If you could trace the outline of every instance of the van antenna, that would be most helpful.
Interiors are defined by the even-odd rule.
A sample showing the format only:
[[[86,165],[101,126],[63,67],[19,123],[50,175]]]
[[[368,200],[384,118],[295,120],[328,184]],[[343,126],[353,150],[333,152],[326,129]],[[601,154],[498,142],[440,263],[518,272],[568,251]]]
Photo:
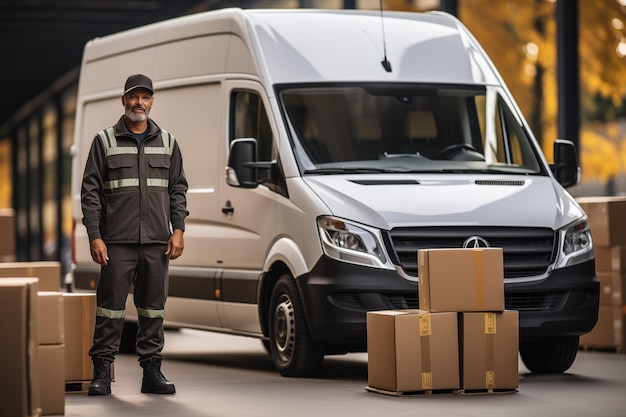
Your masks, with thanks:
[[[381,20],[382,36],[383,42],[384,58],[382,62],[381,60],[381,63],[384,69],[388,72],[392,72],[391,63],[387,60],[386,45],[385,32],[384,28],[383,11],[383,7],[382,0],[380,0],[379,3],[380,12]]]

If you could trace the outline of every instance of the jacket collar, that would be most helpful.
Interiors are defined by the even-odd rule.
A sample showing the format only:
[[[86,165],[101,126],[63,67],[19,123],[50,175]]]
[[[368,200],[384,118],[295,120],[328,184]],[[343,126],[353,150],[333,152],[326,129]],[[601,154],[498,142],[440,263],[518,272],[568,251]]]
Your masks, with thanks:
[[[114,132],[116,137],[121,136],[134,137],[134,135],[127,127],[124,121],[124,116],[121,116],[117,123],[114,126]],[[150,118],[148,118],[148,124],[146,138],[147,139],[151,138],[156,135],[160,134],[160,127]]]

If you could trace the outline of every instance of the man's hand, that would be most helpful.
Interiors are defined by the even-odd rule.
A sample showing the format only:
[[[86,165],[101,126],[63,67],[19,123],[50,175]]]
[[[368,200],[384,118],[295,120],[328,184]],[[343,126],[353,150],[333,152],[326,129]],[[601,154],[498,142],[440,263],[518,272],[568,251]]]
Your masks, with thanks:
[[[107,247],[102,239],[95,239],[90,242],[90,251],[92,259],[97,263],[103,266],[107,265],[109,259],[108,254]]]
[[[169,259],[173,260],[177,258],[182,255],[184,247],[184,239],[182,230],[176,229],[170,237],[168,241],[167,248],[165,255],[169,255]]]

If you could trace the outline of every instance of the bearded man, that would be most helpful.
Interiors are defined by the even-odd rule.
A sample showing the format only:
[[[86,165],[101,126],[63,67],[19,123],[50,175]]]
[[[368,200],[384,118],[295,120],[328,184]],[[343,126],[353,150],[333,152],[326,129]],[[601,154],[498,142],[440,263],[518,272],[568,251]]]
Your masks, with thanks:
[[[100,267],[100,275],[96,291],[97,305],[93,343],[89,353],[94,366],[94,375],[88,391],[89,395],[111,395],[111,365],[119,351],[127,298],[131,288],[138,317],[136,351],[143,373],[141,393],[175,394],[175,386],[161,373],[162,353],[164,342],[163,320],[167,295],[169,261],[178,258],[183,252],[186,211],[186,195],[188,186],[184,171],[181,151],[173,135],[158,126],[149,116],[154,100],[153,80],[142,74],[128,76],[121,99],[125,112],[115,125],[98,132],[93,140],[84,171],[81,193],[83,221],[88,233],[92,258]]]

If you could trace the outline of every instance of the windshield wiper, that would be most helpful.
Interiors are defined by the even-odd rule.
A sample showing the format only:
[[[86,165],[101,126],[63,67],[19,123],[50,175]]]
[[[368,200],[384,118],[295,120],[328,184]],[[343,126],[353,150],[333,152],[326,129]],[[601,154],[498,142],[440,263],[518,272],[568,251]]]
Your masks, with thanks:
[[[397,169],[382,168],[364,167],[338,167],[336,168],[324,168],[305,170],[304,173],[307,174],[331,174],[354,173],[383,173],[404,172],[408,172],[405,170],[400,171]]]
[[[324,175],[339,174],[382,173],[397,173],[416,174],[420,173],[429,174],[447,173],[460,174],[529,174],[528,172],[503,168],[439,168],[427,167],[420,169],[411,169],[403,167],[375,168],[376,167],[336,167],[332,168],[322,168],[306,170],[303,174],[320,174]]]
[[[491,167],[492,168],[445,168],[438,171],[440,172],[449,173],[472,174],[512,174],[516,175],[523,174],[529,174],[529,172],[518,169],[495,168]]]

